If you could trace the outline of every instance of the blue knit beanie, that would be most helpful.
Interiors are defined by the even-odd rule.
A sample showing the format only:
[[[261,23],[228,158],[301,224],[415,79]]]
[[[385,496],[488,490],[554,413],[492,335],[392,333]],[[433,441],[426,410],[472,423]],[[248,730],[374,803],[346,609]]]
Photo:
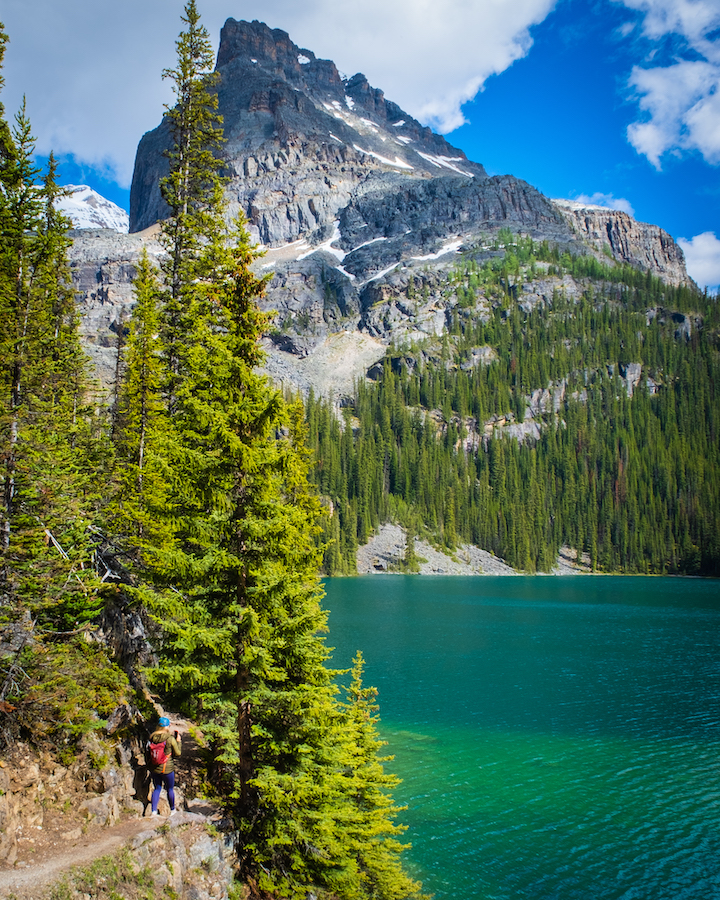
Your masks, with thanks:
[[[159,720],[159,725],[163,727],[167,727],[170,726],[170,721],[168,717],[164,716],[162,716]]]

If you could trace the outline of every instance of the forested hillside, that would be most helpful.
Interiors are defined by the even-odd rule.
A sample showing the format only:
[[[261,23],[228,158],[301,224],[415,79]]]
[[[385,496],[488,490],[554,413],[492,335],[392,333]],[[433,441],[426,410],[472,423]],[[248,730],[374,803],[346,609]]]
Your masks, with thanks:
[[[354,571],[354,551],[382,521],[395,520],[453,550],[459,542],[476,543],[522,571],[550,571],[562,544],[587,554],[595,571],[682,574],[720,574],[720,320],[718,300],[687,287],[671,287],[651,275],[586,256],[561,255],[556,248],[502,232],[489,252],[466,254],[442,289],[449,302],[445,337],[418,345],[391,348],[376,383],[358,383],[352,408],[340,423],[328,403],[311,396],[307,409],[311,444],[316,452],[315,482],[332,503],[334,514],[326,519],[325,569],[330,574]],[[405,300],[411,304],[419,287],[410,282]]]

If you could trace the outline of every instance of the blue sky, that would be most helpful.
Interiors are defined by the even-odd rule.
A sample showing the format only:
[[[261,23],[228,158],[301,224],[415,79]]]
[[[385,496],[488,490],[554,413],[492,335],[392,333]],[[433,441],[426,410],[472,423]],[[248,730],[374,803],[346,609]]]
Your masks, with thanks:
[[[493,174],[509,172],[530,182],[550,197],[591,199],[632,213],[638,220],[658,224],[678,240],[706,233],[720,235],[720,161],[697,147],[682,148],[672,145],[655,160],[640,152],[628,139],[628,129],[639,119],[637,93],[629,82],[633,67],[650,58],[653,66],[670,67],[679,55],[676,38],[663,41],[660,46],[641,35],[636,15],[618,3],[565,0],[532,32],[534,42],[529,54],[500,75],[491,77],[482,91],[462,109],[469,122],[448,136]],[[716,257],[713,285],[720,279],[720,255]],[[633,32],[622,34],[629,25],[634,25]],[[720,130],[720,108],[716,127]]]
[[[528,181],[549,196],[585,200],[630,211],[637,219],[659,225],[681,242],[693,277],[717,291],[720,271],[720,0],[346,0],[342,5],[333,0],[245,0],[242,5],[224,0],[197,0],[215,45],[225,18],[258,18],[287,31],[296,43],[334,61],[348,75],[360,70],[390,98],[444,134],[492,174],[510,173]],[[61,173],[68,183],[86,183],[127,209],[134,150],[143,132],[156,125],[170,96],[159,72],[172,63],[183,0],[126,0],[122,5],[110,0],[4,0],[1,15],[11,39],[6,61],[4,103],[11,114],[25,92],[40,154],[53,148],[62,161]]]

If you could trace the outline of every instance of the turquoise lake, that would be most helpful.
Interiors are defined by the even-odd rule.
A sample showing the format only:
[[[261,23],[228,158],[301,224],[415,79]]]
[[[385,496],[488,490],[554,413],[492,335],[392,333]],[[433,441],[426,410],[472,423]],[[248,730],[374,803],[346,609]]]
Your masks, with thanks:
[[[371,576],[326,582],[333,665],[347,667],[358,648],[366,655],[366,683],[378,687],[383,736],[395,758],[387,767],[403,778],[394,799],[409,808],[400,817],[408,827],[408,868],[438,900],[711,900],[720,897],[720,586],[719,580],[626,577],[463,577]]]

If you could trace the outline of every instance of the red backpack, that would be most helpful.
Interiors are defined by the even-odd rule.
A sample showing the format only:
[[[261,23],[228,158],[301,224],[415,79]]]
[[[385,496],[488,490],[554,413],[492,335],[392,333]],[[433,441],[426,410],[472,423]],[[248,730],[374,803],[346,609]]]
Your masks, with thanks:
[[[166,752],[166,741],[159,743],[149,743],[149,754],[151,763],[153,767],[162,767],[164,772],[164,767],[170,758],[170,757]]]

